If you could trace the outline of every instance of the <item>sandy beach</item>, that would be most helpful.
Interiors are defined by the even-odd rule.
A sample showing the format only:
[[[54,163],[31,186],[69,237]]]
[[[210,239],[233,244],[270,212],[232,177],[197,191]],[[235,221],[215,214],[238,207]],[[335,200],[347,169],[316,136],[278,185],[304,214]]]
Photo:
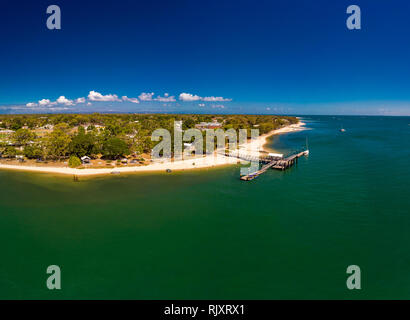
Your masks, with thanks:
[[[296,124],[291,125],[275,130],[274,130],[266,134],[259,136],[258,139],[253,142],[247,144],[251,145],[251,149],[257,148],[262,151],[271,152],[275,150],[268,149],[266,146],[267,144],[267,139],[272,136],[286,133],[299,131],[306,130],[305,123],[301,121],[300,121]],[[255,146],[252,146],[252,143],[255,143]]]
[[[164,171],[168,169],[173,170],[188,170],[214,167],[219,166],[237,164],[239,159],[215,153],[212,155],[170,162],[154,162],[145,166],[139,166],[119,167],[94,169],[90,168],[80,169],[65,167],[41,167],[18,165],[14,165],[0,164],[0,169],[6,169],[27,171],[49,173],[81,176],[102,175],[107,174],[130,173],[145,172]],[[287,126],[270,132],[258,137],[258,139],[248,142],[245,147],[246,148],[240,148],[249,154],[261,151],[272,151],[266,149],[267,138],[274,135],[304,130],[305,123],[299,121],[299,123]]]

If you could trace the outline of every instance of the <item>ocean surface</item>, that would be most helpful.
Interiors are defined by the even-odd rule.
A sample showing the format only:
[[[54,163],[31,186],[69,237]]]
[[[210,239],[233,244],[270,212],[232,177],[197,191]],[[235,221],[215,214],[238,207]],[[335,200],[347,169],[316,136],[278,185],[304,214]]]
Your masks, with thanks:
[[[299,160],[298,165],[285,172],[270,170],[254,181],[244,182],[239,180],[239,166],[197,171],[113,176],[85,179],[75,183],[72,178],[34,173],[0,171],[0,299],[308,299],[410,299],[410,117],[345,117],[312,116],[303,118],[309,130],[274,137],[271,141],[272,148],[286,153],[304,146],[308,137],[310,155]],[[46,270],[49,265],[61,266],[62,289],[50,291],[46,286]],[[361,290],[348,290],[346,286],[346,269],[350,264],[361,267]],[[342,125],[346,133],[339,132]]]

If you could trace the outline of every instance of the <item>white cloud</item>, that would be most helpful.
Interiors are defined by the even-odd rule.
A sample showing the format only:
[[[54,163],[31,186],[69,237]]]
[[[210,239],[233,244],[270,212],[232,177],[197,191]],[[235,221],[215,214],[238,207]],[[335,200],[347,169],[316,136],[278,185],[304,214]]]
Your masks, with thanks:
[[[38,101],[39,106],[51,106],[57,104],[57,102],[52,102],[48,99],[43,99]]]
[[[41,107],[42,106],[50,104],[51,101],[48,99],[41,99],[43,100],[39,100],[38,103]]]
[[[146,102],[176,103],[177,107],[179,105],[177,99],[184,102],[218,102],[231,101],[233,100],[222,97],[214,96],[202,97],[197,95],[184,92],[179,94],[178,98],[165,92],[163,96],[159,95],[154,98],[154,92],[143,92],[136,98],[129,97],[124,95],[120,98],[115,94],[108,94],[104,95],[93,90],[89,91],[88,97],[80,97],[76,99],[69,99],[64,96],[61,96],[53,102],[49,99],[42,99],[37,102],[39,103],[31,102],[27,103],[25,107],[33,107],[37,106],[44,107],[50,107],[55,105],[74,106],[78,104],[85,104],[90,105],[92,101],[101,102],[123,102],[140,103],[141,101]],[[204,107],[206,103],[199,103],[197,106]],[[222,108],[225,106],[217,105],[216,108]]]
[[[38,103],[30,102],[25,105],[28,107],[33,107],[37,106],[44,107],[48,107],[53,106],[58,104],[68,106],[73,106],[77,104],[78,103],[85,103],[86,101],[85,97],[79,98],[78,98],[74,101],[70,99],[68,99],[64,96],[60,96],[57,100],[52,102],[50,99],[43,99],[38,101]]]
[[[90,102],[87,103],[88,107],[89,106],[93,104]]]
[[[215,102],[232,101],[232,99],[225,98],[221,97],[216,97],[212,96],[208,97],[200,97],[200,96],[187,93],[182,93],[179,95],[179,99],[183,101],[198,101]]]
[[[164,97],[159,96],[156,98],[154,100],[162,102],[175,102],[176,100],[174,96],[170,96],[168,95],[170,94],[166,93],[165,92]]]
[[[182,93],[179,95],[179,99],[183,101],[196,101],[201,100],[201,97],[196,95],[194,95],[187,93]]]
[[[217,97],[211,96],[209,97],[205,97],[201,99],[204,101],[218,102],[227,101],[232,101],[232,99],[225,98],[221,97]]]
[[[101,93],[94,91],[90,91],[88,97],[89,100],[94,101],[121,101],[118,97],[117,95],[113,94],[102,95]]]
[[[124,101],[128,101],[134,103],[139,103],[139,100],[136,98],[129,98],[126,96],[122,96],[122,100]]]
[[[154,94],[153,92],[151,93],[146,93],[145,92],[141,93],[138,97],[141,101],[152,101],[152,98]]]
[[[223,105],[212,105],[212,108],[219,108],[223,109],[226,107]]]
[[[67,106],[70,106],[74,104],[72,100],[65,98],[65,96],[61,96],[55,101],[59,104],[63,104]]]

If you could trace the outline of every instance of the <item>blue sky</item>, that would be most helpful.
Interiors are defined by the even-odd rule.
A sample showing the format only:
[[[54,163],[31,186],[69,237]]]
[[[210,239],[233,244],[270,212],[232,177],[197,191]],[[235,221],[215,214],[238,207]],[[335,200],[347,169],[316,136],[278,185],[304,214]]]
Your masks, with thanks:
[[[62,1],[18,1],[2,0],[0,7],[0,112],[164,112],[326,114],[371,114],[410,115],[410,43],[408,35],[410,30],[410,2],[405,0],[331,1],[318,0],[254,1],[197,0],[103,1],[76,0]],[[346,8],[352,4],[360,5],[362,13],[362,29],[351,31],[346,28]],[[46,26],[46,7],[51,4],[60,5],[62,17],[62,30],[48,30]]]

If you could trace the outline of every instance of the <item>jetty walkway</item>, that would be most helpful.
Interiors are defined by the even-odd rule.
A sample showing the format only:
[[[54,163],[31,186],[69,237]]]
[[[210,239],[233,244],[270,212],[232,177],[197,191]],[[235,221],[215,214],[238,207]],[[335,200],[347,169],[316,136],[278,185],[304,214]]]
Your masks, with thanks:
[[[285,158],[275,158],[269,159],[269,157],[266,157],[259,160],[260,162],[265,163],[262,168],[256,171],[246,175],[241,176],[240,179],[244,181],[250,181],[256,178],[260,175],[264,173],[270,168],[284,171],[285,170],[293,166],[297,162],[299,157],[308,155],[310,150],[303,150],[305,151],[298,152],[290,155]]]

